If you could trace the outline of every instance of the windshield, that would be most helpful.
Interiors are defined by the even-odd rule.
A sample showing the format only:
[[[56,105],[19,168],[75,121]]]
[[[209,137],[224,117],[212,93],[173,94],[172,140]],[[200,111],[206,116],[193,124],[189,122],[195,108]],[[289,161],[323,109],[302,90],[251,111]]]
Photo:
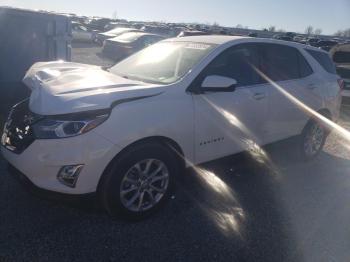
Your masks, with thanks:
[[[147,82],[164,84],[168,84],[176,82],[188,73],[193,67],[195,65],[213,49],[215,45],[189,42],[162,42],[151,46],[123,61],[111,68],[109,72],[128,78]]]

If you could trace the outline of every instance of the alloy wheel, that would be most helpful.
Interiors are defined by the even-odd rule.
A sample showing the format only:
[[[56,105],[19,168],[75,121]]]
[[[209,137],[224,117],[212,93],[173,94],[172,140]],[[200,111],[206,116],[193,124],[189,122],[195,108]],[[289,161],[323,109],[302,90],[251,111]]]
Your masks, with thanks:
[[[120,188],[120,199],[125,208],[134,212],[139,212],[148,210],[155,206],[162,199],[168,188],[169,182],[169,173],[168,169],[164,163],[157,159],[146,159],[136,163],[127,171],[123,177]]]
[[[317,123],[313,123],[306,134],[304,142],[304,150],[306,155],[310,157],[311,157],[317,154],[322,147],[323,141],[324,141],[325,131],[323,127]]]

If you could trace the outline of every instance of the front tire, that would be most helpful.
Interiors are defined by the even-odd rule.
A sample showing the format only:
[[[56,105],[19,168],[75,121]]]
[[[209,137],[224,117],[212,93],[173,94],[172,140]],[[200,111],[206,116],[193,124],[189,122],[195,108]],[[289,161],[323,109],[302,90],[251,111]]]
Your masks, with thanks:
[[[129,220],[139,220],[148,217],[157,211],[170,197],[174,187],[175,179],[178,174],[180,165],[174,153],[170,151],[167,147],[157,143],[146,143],[132,147],[124,152],[116,158],[107,172],[104,176],[99,190],[103,206],[112,217],[123,217]]]

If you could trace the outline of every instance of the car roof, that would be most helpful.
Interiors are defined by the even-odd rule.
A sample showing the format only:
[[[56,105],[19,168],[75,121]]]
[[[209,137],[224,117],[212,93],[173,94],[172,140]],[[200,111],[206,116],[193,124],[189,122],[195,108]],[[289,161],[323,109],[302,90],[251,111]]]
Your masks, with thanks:
[[[280,44],[293,47],[305,49],[310,49],[316,51],[327,53],[326,51],[314,47],[299,43],[294,42],[275,39],[267,38],[258,38],[246,36],[237,36],[217,35],[203,35],[199,36],[189,36],[167,39],[163,41],[184,42],[194,42],[206,44],[213,44],[220,45],[241,40],[245,40],[242,42],[263,43],[271,43]]]
[[[215,44],[219,45],[235,40],[246,38],[249,38],[247,37],[236,36],[218,35],[202,35],[200,36],[188,36],[179,38],[175,38],[169,39],[169,41],[180,42],[195,42],[209,44]]]
[[[107,41],[114,41],[119,42],[121,36],[125,36],[126,34],[131,35],[136,35],[134,36],[138,35],[139,37],[144,36],[155,36],[160,38],[164,38],[163,36],[156,34],[146,32],[142,31],[136,31],[134,32],[126,32],[120,35],[106,40]]]

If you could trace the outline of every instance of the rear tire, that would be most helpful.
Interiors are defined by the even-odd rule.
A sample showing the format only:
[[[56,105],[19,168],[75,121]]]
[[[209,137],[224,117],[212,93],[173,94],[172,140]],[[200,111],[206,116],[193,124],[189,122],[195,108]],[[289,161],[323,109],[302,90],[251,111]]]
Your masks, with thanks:
[[[99,188],[99,193],[103,206],[110,216],[115,217],[121,217],[130,220],[138,220],[143,219],[157,212],[165,203],[170,197],[173,191],[176,178],[180,169],[179,161],[173,152],[165,146],[153,142],[132,146],[115,159],[102,178]]]
[[[300,137],[299,150],[301,154],[301,158],[306,161],[308,161],[314,159],[322,150],[329,132],[325,126],[319,121],[313,119],[308,122],[303,131]]]

